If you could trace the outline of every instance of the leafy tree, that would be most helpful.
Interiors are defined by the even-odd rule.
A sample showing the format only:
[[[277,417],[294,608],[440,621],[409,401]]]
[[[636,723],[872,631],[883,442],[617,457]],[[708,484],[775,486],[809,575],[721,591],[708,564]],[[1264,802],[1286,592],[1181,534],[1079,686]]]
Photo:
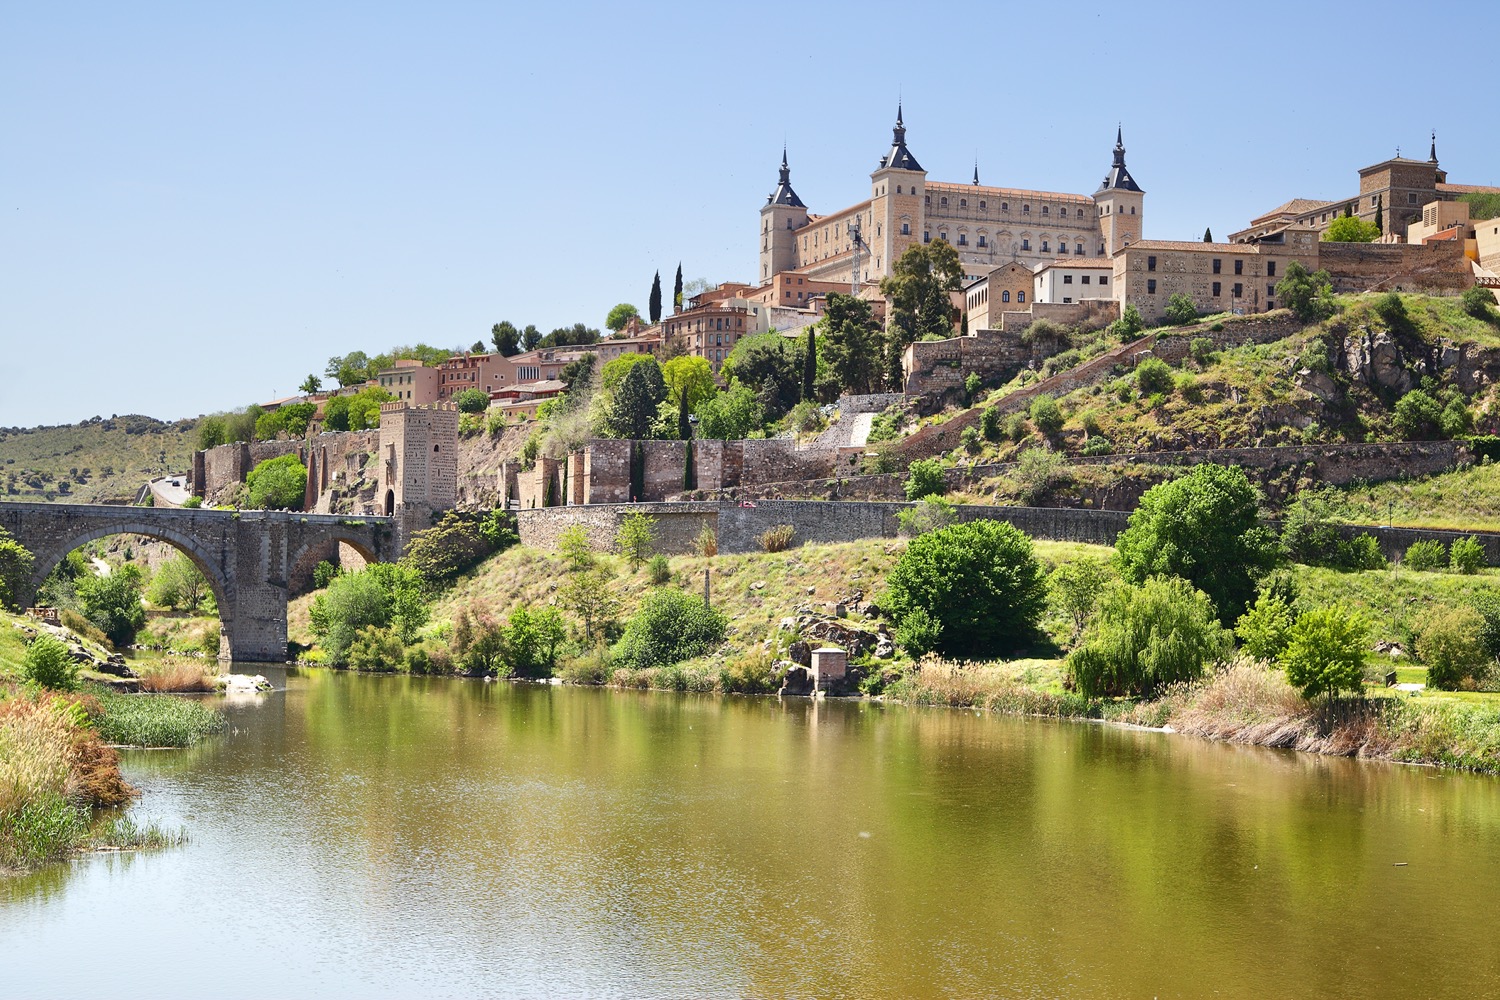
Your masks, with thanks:
[[[985,520],[957,524],[913,538],[887,578],[887,597],[881,602],[899,627],[919,609],[940,627],[934,648],[948,656],[989,657],[1024,646],[1032,639],[1046,600],[1046,583],[1029,538],[1009,523]]]
[[[996,407],[991,406],[982,411],[980,422],[981,434],[986,441],[997,442],[1001,436],[1001,414]]]
[[[644,439],[649,438],[659,405],[667,398],[667,389],[660,367],[654,358],[649,357],[630,367],[615,393],[610,407],[609,420],[611,429],[617,437],[628,439]]]
[[[617,547],[626,557],[632,569],[636,569],[651,556],[654,545],[656,519],[642,513],[633,513],[626,516],[621,523],[616,536]]]
[[[632,318],[639,318],[639,310],[634,305],[627,303],[620,303],[613,307],[607,315],[605,322],[606,328],[617,333],[625,327]]]
[[[754,392],[741,383],[734,382],[728,390],[700,403],[695,412],[699,419],[698,432],[700,437],[719,440],[735,440],[744,438],[754,429],[760,426],[764,417],[763,409]]]
[[[1287,673],[1289,682],[1309,699],[1321,694],[1332,696],[1343,690],[1359,691],[1362,683],[1365,655],[1369,640],[1368,626],[1361,615],[1336,604],[1304,612],[1291,628],[1288,644],[1279,661]]]
[[[371,565],[356,573],[345,573],[335,578],[325,591],[315,597],[309,610],[312,629],[332,664],[343,665],[347,662],[349,647],[361,629],[370,626],[381,628],[392,627],[403,643],[409,645],[428,618],[427,604],[422,593],[422,578],[411,565],[381,563]]]
[[[804,346],[799,340],[791,340],[773,332],[744,337],[739,340],[722,366],[723,375],[748,387],[755,393],[768,421],[778,420],[801,400],[801,376]]]
[[[186,554],[178,554],[167,561],[157,570],[147,589],[147,598],[153,605],[188,611],[196,610],[211,592],[207,579],[192,560]]]
[[[1378,195],[1377,199],[1376,214],[1374,220],[1374,225],[1377,235],[1377,239],[1384,231],[1383,208],[1383,195]]]
[[[467,388],[453,395],[452,401],[461,413],[472,414],[482,413],[489,408],[490,397],[484,390],[477,388]]]
[[[371,360],[364,351],[353,351],[346,355],[331,357],[325,371],[327,377],[336,381],[343,387],[367,381],[375,373],[370,371]]]
[[[1128,340],[1133,338],[1145,329],[1145,324],[1138,310],[1134,305],[1130,304],[1125,306],[1120,317],[1110,325],[1109,330],[1112,335],[1122,340]]]
[[[1089,697],[1132,695],[1150,697],[1171,683],[1198,679],[1208,663],[1226,657],[1232,645],[1231,637],[1216,620],[1214,607],[1207,596],[1183,579],[1150,579],[1138,586],[1120,586],[1105,596],[1100,609],[1083,642],[1067,659],[1068,672],[1080,692]]]
[[[323,427],[330,431],[346,431],[372,429],[379,426],[380,404],[394,399],[390,393],[379,387],[369,387],[352,395],[334,397],[324,404]]]
[[[492,326],[491,340],[496,352],[502,356],[509,357],[520,352],[521,338],[521,332],[510,321],[502,321]]]
[[[1445,544],[1437,540],[1421,540],[1408,547],[1402,561],[1405,567],[1414,571],[1430,571],[1439,570],[1449,564],[1449,554]]]
[[[1055,398],[1048,394],[1041,394],[1034,398],[1029,408],[1030,419],[1038,431],[1049,437],[1056,435],[1063,427],[1064,419],[1061,409]]]
[[[528,351],[534,350],[539,346],[542,339],[542,335],[535,325],[528,324],[522,332],[522,342],[523,350]]]
[[[593,384],[598,355],[592,352],[584,352],[560,370],[558,378],[568,386],[567,400],[581,400],[587,396],[587,391]]]
[[[1321,239],[1326,242],[1363,243],[1372,242],[1380,237],[1382,229],[1376,224],[1351,216],[1343,216],[1334,220],[1323,233]]]
[[[1086,558],[1059,565],[1049,576],[1048,583],[1055,605],[1073,620],[1073,635],[1075,639],[1083,632],[1093,615],[1110,579],[1109,566],[1104,560]]]
[[[514,515],[498,509],[482,516],[476,513],[449,510],[433,527],[414,533],[401,561],[417,573],[427,591],[432,592],[446,586],[488,557],[518,542]]]
[[[48,634],[39,634],[28,643],[22,664],[22,677],[28,682],[50,690],[70,691],[77,690],[79,683],[80,664],[73,660],[68,646],[60,640]]]
[[[1443,417],[1443,405],[1422,389],[1415,389],[1403,395],[1396,405],[1392,424],[1405,440],[1430,440],[1440,437]]]
[[[908,536],[916,536],[944,528],[956,523],[957,515],[954,505],[939,496],[930,495],[919,500],[911,507],[897,512],[897,518],[901,533]]]
[[[1116,561],[1124,580],[1139,584],[1152,577],[1177,575],[1209,595],[1222,622],[1236,621],[1254,595],[1256,578],[1276,565],[1281,551],[1273,535],[1259,524],[1259,495],[1241,468],[1202,463],[1185,476],[1150,488],[1144,495],[1117,542]]]
[[[1246,653],[1262,661],[1275,662],[1286,649],[1290,641],[1291,630],[1297,619],[1295,611],[1283,596],[1268,590],[1260,593],[1254,605],[1239,619],[1235,629]]]
[[[1450,552],[1450,568],[1457,573],[1468,575],[1476,574],[1486,563],[1484,547],[1475,536],[1467,536],[1453,541]]]
[[[868,301],[839,293],[829,293],[824,316],[820,321],[824,340],[824,357],[834,377],[843,391],[856,394],[870,393],[877,388],[881,375],[880,353],[881,347],[881,331],[873,316],[871,305]]]
[[[1159,358],[1149,357],[1142,360],[1136,367],[1136,382],[1141,396],[1150,396],[1160,393],[1170,392],[1174,387],[1174,378],[1171,368]]]
[[[896,628],[894,634],[894,641],[914,658],[923,656],[939,648],[942,639],[943,623],[932,615],[924,607],[914,607],[909,611]]]
[[[0,608],[15,608],[19,595],[30,579],[34,566],[34,556],[4,528],[0,528]]]
[[[941,462],[936,459],[921,459],[912,462],[908,468],[908,477],[904,485],[904,490],[908,500],[921,500],[931,497],[941,497],[947,492],[946,476]]]
[[[1455,690],[1472,687],[1492,661],[1483,641],[1487,622],[1480,612],[1466,605],[1442,608],[1426,615],[1417,637],[1416,652],[1427,668],[1427,685],[1442,690]]]
[[[683,279],[681,262],[678,263],[674,283],[673,301],[674,311],[680,311],[683,305]]]
[[[653,280],[648,299],[648,306],[650,323],[654,326],[660,323],[662,312],[662,292],[659,270],[654,273]]]
[[[596,562],[586,528],[581,525],[573,525],[561,532],[558,539],[558,548],[570,571],[577,572],[592,568]]]
[[[305,380],[299,386],[299,391],[305,394],[312,394],[317,392],[321,389],[322,381],[316,374],[309,374]]]
[[[954,316],[950,293],[962,286],[963,270],[956,250],[943,239],[927,244],[913,244],[895,261],[890,275],[881,280],[880,290],[890,303],[884,365],[887,384],[898,387],[902,379],[901,361],[903,352],[908,345],[929,335],[952,337]]]
[[[705,358],[685,355],[669,359],[662,367],[662,375],[668,390],[668,399],[675,405],[680,406],[685,402],[689,410],[696,410],[699,405],[714,396],[717,391],[711,365]]]
[[[1175,293],[1169,297],[1165,310],[1165,317],[1168,322],[1174,325],[1183,325],[1191,323],[1197,319],[1199,314],[1197,307],[1191,296],[1184,293]]]
[[[568,346],[585,346],[598,343],[601,338],[600,330],[587,327],[584,323],[576,323],[570,327],[557,328],[541,339],[537,346],[544,348],[550,348]]]
[[[1491,290],[1485,287],[1476,285],[1466,290],[1460,298],[1464,309],[1467,314],[1476,318],[1494,322],[1496,317],[1495,310],[1496,300]]]
[[[1310,273],[1300,261],[1292,261],[1287,267],[1284,275],[1275,287],[1276,297],[1284,307],[1289,308],[1304,322],[1312,322],[1332,315],[1336,307],[1333,297],[1330,274],[1322,269]]]
[[[635,365],[655,360],[653,355],[649,353],[634,352],[624,354],[606,363],[601,370],[601,387],[608,392],[613,392],[618,389],[628,373]]]
[[[283,405],[275,412],[281,419],[282,427],[292,438],[299,438],[305,436],[308,427],[316,412],[316,404],[308,402]]]
[[[723,642],[727,633],[728,621],[725,615],[705,603],[698,597],[672,587],[658,587],[649,591],[628,623],[617,650],[616,660],[626,666],[638,669],[668,665],[706,653]]]
[[[216,415],[202,418],[199,423],[198,430],[197,446],[198,450],[207,450],[229,442],[225,438],[225,420],[221,417]]]
[[[554,608],[535,610],[519,604],[511,613],[502,639],[502,657],[513,675],[528,677],[546,677],[552,674],[556,662],[556,650],[566,636],[562,618]]]
[[[118,647],[130,644],[147,619],[141,600],[141,571],[135,565],[127,565],[114,570],[106,575],[81,579],[77,585],[77,595],[83,615],[107,636],[111,643]]]
[[[273,510],[286,510],[299,509],[304,501],[307,482],[307,471],[296,455],[285,455],[262,461],[247,475],[246,484],[248,491],[249,505],[252,509]]]
[[[1212,243],[1213,241],[1211,230],[1210,228],[1206,227],[1203,239],[1203,243]]]

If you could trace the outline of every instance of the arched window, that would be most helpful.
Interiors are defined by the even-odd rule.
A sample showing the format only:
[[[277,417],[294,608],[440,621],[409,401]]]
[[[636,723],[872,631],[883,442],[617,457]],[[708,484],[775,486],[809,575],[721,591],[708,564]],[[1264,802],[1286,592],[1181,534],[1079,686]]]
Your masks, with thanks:
[[[1002,202],[1000,208],[1002,212],[1008,212],[1009,208],[1008,207],[1008,202]]]
[[[1024,303],[1026,300],[1026,293],[1023,291],[1017,291],[1017,303]]]
[[[945,196],[940,198],[940,207],[947,207],[948,200]]]
[[[1023,214],[1030,214],[1030,208],[1029,204],[1023,204],[1022,210]]]
[[[897,193],[898,195],[902,193],[902,189],[901,185],[897,185]]]
[[[1060,208],[1060,217],[1067,217],[1068,211],[1065,206]]]
[[[1041,215],[1049,215],[1049,206],[1044,205],[1041,209]]]
[[[1001,301],[1004,303],[1010,303],[1010,292],[1007,290],[1002,291]]]
[[[979,205],[980,210],[982,211],[986,210],[987,206],[985,200],[980,200]]]
[[[967,202],[966,198],[960,198],[960,208],[967,208]]]

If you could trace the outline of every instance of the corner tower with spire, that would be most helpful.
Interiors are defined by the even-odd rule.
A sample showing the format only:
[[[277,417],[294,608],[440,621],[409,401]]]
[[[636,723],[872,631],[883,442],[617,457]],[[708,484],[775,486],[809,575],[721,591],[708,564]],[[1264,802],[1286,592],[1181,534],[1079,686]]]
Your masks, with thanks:
[[[760,212],[760,281],[764,283],[781,271],[794,269],[797,265],[796,231],[807,225],[809,219],[807,208],[791,186],[787,154],[784,146],[777,187],[767,198]]]
[[[871,217],[875,224],[872,232],[864,234],[873,256],[869,263],[872,276],[889,274],[890,267],[908,247],[919,240],[924,220],[923,199],[927,176],[925,171],[907,146],[902,106],[899,101],[890,150],[879,161],[871,177]]]
[[[1144,192],[1131,175],[1126,165],[1122,127],[1117,125],[1117,135],[1112,164],[1100,187],[1093,196],[1099,216],[1100,242],[1100,256],[1110,256],[1125,246],[1142,238]]]

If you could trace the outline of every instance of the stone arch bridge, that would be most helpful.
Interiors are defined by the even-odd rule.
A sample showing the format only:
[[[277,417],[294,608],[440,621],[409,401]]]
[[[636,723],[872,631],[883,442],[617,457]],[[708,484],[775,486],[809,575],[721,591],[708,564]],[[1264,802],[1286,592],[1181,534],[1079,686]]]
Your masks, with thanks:
[[[32,579],[17,597],[22,607],[31,604],[42,581],[71,550],[98,538],[118,534],[141,535],[165,541],[186,554],[205,575],[217,599],[221,621],[220,658],[257,662],[285,662],[287,653],[287,601],[293,581],[308,581],[318,560],[333,558],[340,543],[346,543],[368,562],[393,560],[400,554],[394,521],[383,517],[348,518],[339,516],[269,511],[235,511],[44,503],[0,503],[0,525],[35,555]]]

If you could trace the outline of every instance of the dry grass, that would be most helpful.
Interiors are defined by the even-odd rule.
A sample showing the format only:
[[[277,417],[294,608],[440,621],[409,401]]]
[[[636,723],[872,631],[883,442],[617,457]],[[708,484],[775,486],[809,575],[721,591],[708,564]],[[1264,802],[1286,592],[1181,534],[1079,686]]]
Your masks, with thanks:
[[[759,542],[764,551],[768,553],[775,553],[784,551],[790,547],[795,531],[793,525],[783,524],[777,524],[760,535]]]
[[[157,661],[149,661],[138,669],[141,691],[151,693],[210,692],[216,690],[215,678],[210,675],[202,662],[172,657],[168,657]]]
[[[1061,689],[1058,661],[1025,660],[999,664],[979,664],[928,657],[886,690],[886,698],[904,703],[981,709],[1009,714],[1061,717],[1096,718],[1101,714],[1101,703]]]

